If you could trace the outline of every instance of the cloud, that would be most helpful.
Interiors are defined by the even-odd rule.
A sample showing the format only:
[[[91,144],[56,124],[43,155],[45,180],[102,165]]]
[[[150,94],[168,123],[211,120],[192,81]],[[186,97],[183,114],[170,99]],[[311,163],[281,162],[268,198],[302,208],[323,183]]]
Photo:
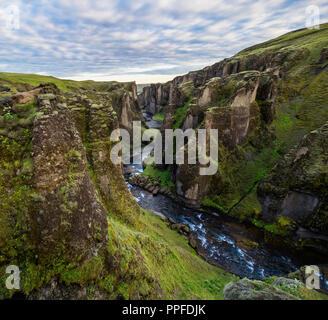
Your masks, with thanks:
[[[305,27],[306,18],[305,9],[310,4],[319,6],[322,22],[328,20],[328,4],[326,0],[314,0],[310,3],[305,0],[269,0],[265,1],[254,0],[129,0],[54,0],[8,1],[4,0],[0,12],[0,55],[1,67],[4,71],[49,74],[59,77],[77,79],[136,81],[142,83],[167,81],[175,76],[209,65],[222,59],[233,55],[243,48],[265,41],[295,29]],[[15,4],[20,10],[19,29],[7,29],[8,12],[5,8]]]

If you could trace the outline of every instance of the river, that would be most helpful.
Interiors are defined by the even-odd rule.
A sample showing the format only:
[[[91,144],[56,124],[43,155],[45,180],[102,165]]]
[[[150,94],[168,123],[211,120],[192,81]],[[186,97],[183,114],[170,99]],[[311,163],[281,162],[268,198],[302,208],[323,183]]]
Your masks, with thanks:
[[[269,246],[263,241],[263,234],[255,228],[243,225],[233,220],[214,212],[207,213],[187,208],[173,201],[171,198],[161,195],[154,196],[150,193],[138,187],[129,184],[128,179],[133,175],[143,173],[142,165],[138,164],[133,164],[125,167],[125,176],[127,185],[132,194],[141,207],[148,210],[159,212],[173,219],[178,223],[182,223],[188,225],[196,237],[197,243],[197,250],[200,255],[209,262],[222,268],[242,278],[245,277],[260,280],[272,276],[284,276],[299,269],[302,266],[306,264],[315,264],[319,260],[302,256],[298,256],[281,248],[277,249]],[[145,114],[148,127],[153,128],[161,128],[161,122],[153,119],[148,115]],[[259,245],[255,248],[248,248],[244,245],[240,245],[246,241],[253,241]],[[328,282],[322,277],[321,282],[324,289],[328,290]]]

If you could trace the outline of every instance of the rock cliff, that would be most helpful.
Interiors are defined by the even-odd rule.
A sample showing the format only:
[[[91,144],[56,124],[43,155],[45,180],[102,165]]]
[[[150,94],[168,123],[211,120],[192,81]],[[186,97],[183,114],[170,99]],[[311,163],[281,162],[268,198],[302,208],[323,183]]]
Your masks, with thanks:
[[[310,172],[313,185],[308,181],[304,182],[302,178],[310,179],[310,174],[300,173],[309,170],[302,158],[311,157],[313,163],[310,147],[301,147],[296,151],[300,158],[297,162],[283,162],[275,168],[273,173],[269,174],[282,157],[290,153],[300,142],[304,136],[324,125],[328,117],[327,94],[327,46],[328,24],[320,26],[320,30],[302,29],[244,50],[232,57],[198,71],[191,72],[164,84],[158,84],[144,88],[139,100],[149,113],[155,114],[160,109],[164,116],[162,129],[191,128],[219,129],[219,151],[218,172],[215,176],[200,177],[198,165],[170,165],[171,177],[175,185],[175,191],[179,199],[189,206],[211,208],[228,214],[241,220],[247,220],[269,232],[285,236],[289,233],[286,224],[279,216],[288,217],[298,221],[300,217],[307,216],[307,222],[299,225],[310,227],[313,232],[320,231],[328,232],[322,224],[318,227],[327,203],[323,193],[314,188],[319,179],[324,179],[321,172]],[[319,148],[316,154],[321,156],[314,165],[324,171],[324,151]],[[291,186],[283,189],[280,185],[292,175]],[[259,199],[257,195],[257,188],[260,183]]]

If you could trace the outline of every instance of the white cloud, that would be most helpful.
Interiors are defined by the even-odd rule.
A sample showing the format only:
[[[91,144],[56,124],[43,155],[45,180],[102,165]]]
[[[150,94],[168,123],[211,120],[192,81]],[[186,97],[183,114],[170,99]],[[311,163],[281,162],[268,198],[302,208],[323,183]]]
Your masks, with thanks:
[[[27,2],[15,1],[21,10],[20,29],[12,31],[2,28],[0,35],[0,58],[3,65],[10,70],[18,72],[37,72],[48,73],[59,77],[100,79],[135,80],[143,82],[164,81],[197,68],[204,67],[236,53],[243,48],[273,38],[291,30],[305,26],[305,9],[310,3],[305,0],[294,1],[280,0],[256,1],[246,0],[129,0],[122,1],[116,0],[50,0],[32,0]],[[328,18],[328,4],[326,0],[313,0],[310,4],[319,5],[322,23]],[[0,11],[0,27],[4,18]],[[6,4],[14,3],[7,0]]]
[[[157,83],[164,83],[171,80],[179,74],[170,74],[166,75],[160,74],[128,74],[130,73],[122,74],[118,74],[112,75],[88,73],[83,74],[77,74],[70,77],[66,77],[65,79],[80,81],[89,80],[91,79],[95,81],[109,81],[130,82],[135,81],[140,84]]]

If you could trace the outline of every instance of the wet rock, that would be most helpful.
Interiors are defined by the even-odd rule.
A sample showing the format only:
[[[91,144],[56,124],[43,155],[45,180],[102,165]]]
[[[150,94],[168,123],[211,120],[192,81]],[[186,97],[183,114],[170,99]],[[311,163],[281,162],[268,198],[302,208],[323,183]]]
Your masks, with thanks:
[[[168,220],[170,224],[176,224],[175,220],[170,217],[169,216]]]
[[[155,197],[159,192],[160,188],[161,187],[155,186],[153,191],[152,192],[152,193]]]
[[[146,186],[146,190],[147,190],[151,193],[154,191],[155,187],[154,185],[150,184]]]
[[[194,249],[198,248],[197,247],[197,242],[195,238],[193,237],[195,236],[190,236],[189,239],[189,245]]]
[[[239,239],[236,243],[238,247],[248,250],[255,250],[259,249],[260,246],[259,243],[252,241],[248,239]]]
[[[190,234],[190,230],[189,226],[181,223],[172,223],[170,226],[170,227],[172,230],[176,230],[178,232],[183,235],[187,235],[186,236]]]
[[[131,166],[127,166],[129,167],[126,167],[124,171],[126,175],[129,175],[134,174],[138,172],[137,169],[136,169]]]
[[[189,226],[187,225],[183,225],[182,228],[182,232],[183,230],[184,234],[189,235],[191,231]]]

